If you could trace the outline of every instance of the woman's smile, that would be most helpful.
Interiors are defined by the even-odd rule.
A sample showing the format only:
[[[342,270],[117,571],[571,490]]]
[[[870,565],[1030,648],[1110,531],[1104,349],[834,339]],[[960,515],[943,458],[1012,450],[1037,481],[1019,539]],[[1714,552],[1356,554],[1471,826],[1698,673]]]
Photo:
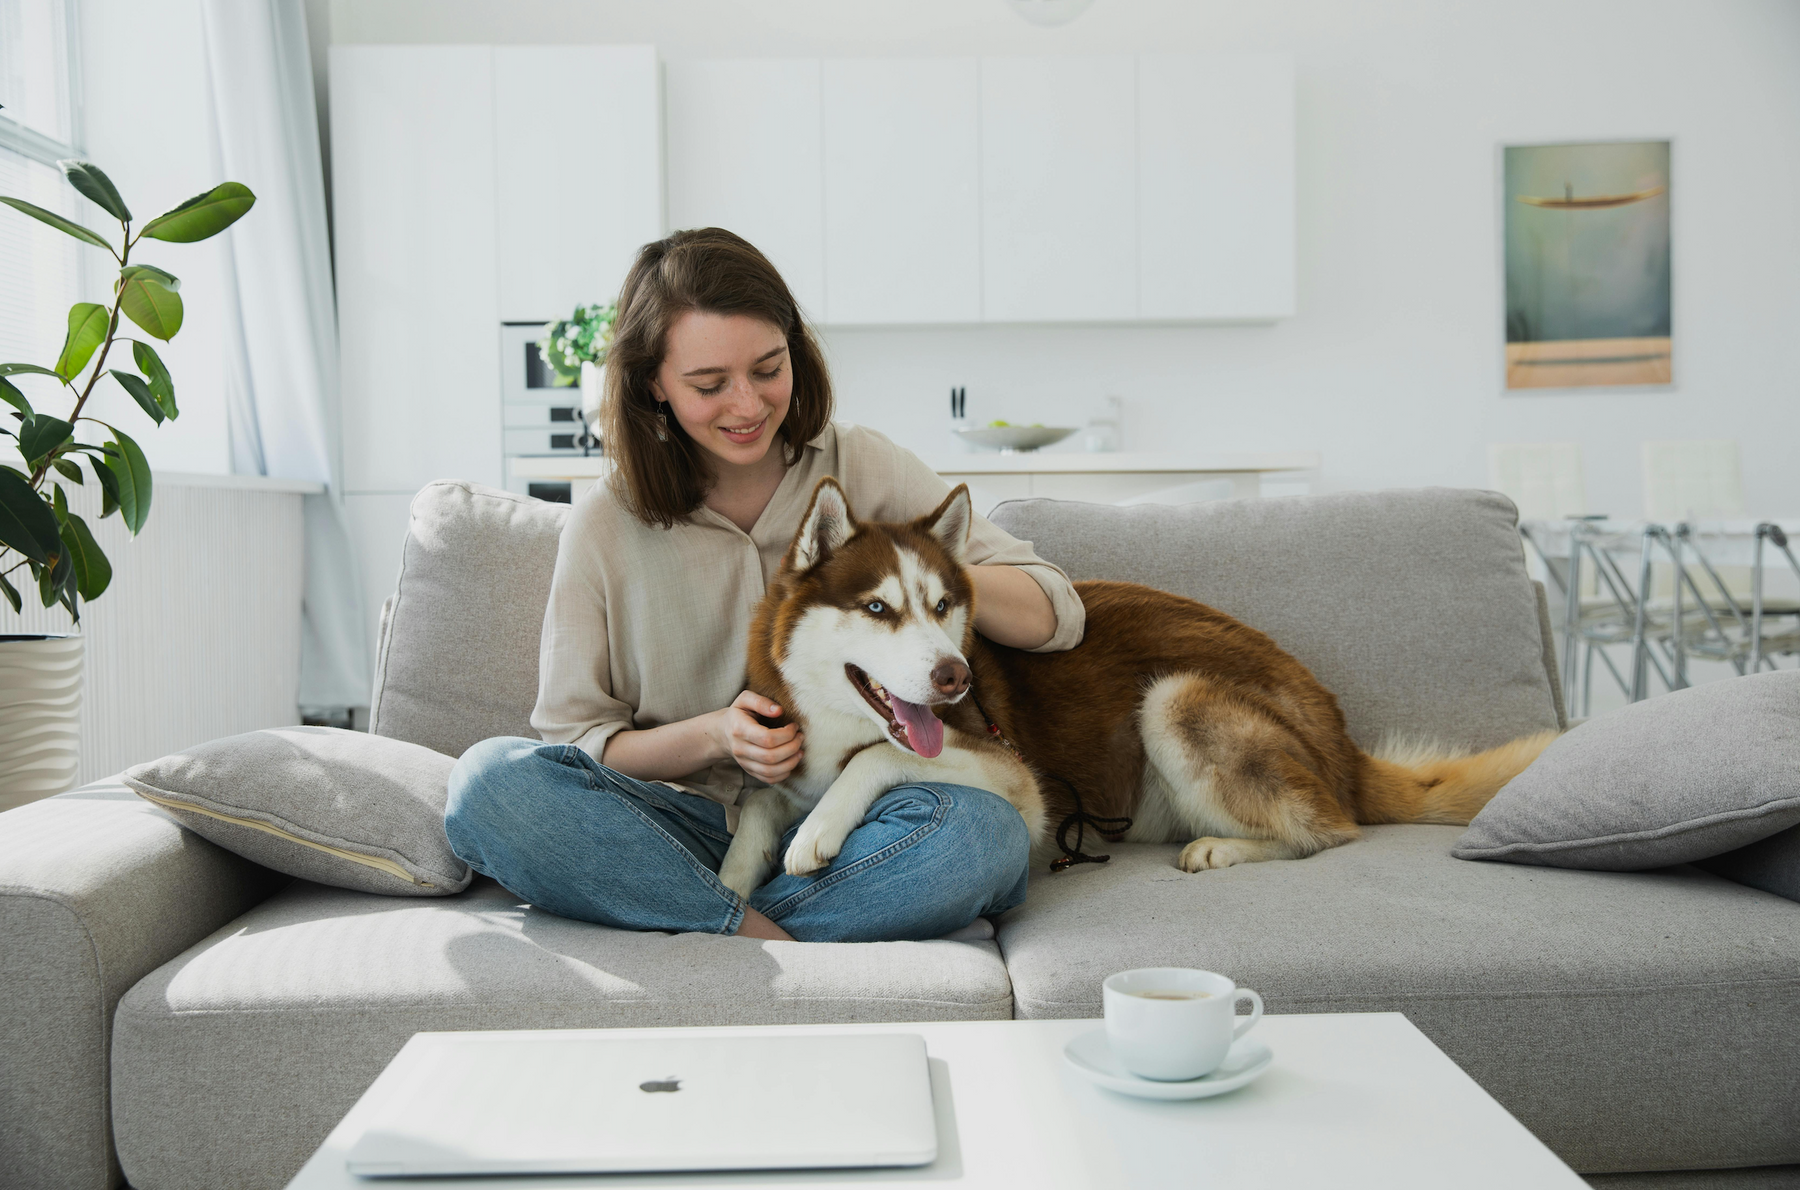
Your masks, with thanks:
[[[720,426],[721,433],[734,444],[745,445],[755,442],[762,434],[769,420],[766,415],[752,424],[733,426]]]

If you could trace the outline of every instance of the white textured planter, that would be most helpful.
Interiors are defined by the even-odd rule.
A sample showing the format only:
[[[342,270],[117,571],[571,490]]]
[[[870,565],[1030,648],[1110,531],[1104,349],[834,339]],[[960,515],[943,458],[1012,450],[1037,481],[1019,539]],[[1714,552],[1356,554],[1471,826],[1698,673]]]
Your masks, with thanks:
[[[0,812],[74,787],[78,768],[81,683],[83,640],[79,635],[38,637],[0,637]]]

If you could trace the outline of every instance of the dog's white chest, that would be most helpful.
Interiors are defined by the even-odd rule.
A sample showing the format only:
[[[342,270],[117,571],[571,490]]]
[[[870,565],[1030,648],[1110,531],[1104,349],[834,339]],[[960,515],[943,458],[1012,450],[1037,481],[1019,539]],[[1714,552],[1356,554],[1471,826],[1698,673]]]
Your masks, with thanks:
[[[882,745],[883,738],[876,727],[866,719],[828,714],[807,719],[804,731],[805,766],[791,776],[783,786],[810,805],[815,804],[838,778],[851,755],[867,747]]]

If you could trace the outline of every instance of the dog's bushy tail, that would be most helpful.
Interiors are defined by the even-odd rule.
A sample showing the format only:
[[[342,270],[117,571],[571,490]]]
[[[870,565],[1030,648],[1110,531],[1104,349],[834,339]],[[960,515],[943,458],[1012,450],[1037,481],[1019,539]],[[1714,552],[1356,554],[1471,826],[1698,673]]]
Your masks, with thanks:
[[[1357,821],[1367,824],[1396,823],[1425,823],[1466,825],[1505,784],[1531,764],[1560,733],[1552,730],[1522,737],[1495,748],[1471,754],[1432,745],[1401,741],[1382,745],[1373,755],[1362,755],[1357,805]]]

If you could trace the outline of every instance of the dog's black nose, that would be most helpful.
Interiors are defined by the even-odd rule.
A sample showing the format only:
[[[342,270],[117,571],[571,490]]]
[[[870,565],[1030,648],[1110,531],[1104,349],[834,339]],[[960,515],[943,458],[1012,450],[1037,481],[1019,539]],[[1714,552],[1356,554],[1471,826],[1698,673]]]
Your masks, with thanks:
[[[958,697],[969,689],[971,678],[969,667],[961,659],[944,659],[932,671],[931,678],[934,688],[941,694],[950,698]]]

